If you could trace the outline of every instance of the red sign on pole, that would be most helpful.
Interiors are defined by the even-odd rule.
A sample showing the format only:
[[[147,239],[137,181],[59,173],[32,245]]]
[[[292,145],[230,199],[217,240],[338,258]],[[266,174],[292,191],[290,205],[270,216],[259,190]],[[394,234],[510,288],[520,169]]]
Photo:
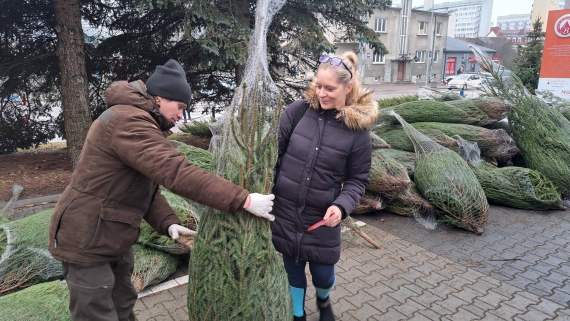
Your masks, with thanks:
[[[568,71],[570,70],[570,9],[549,11],[549,13],[543,52],[538,90],[548,90],[560,98],[570,99],[570,75]]]

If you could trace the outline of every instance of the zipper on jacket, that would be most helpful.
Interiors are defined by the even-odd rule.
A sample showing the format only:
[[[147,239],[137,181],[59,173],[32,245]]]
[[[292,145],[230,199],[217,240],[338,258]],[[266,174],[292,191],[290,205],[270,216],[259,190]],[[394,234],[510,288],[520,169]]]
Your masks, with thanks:
[[[298,231],[296,234],[296,246],[297,250],[295,262],[297,264],[299,264],[300,250],[300,246],[301,240],[303,236],[304,233],[302,231]]]
[[[58,243],[57,238],[58,233],[61,227],[62,219],[65,212],[71,203],[74,199],[72,199],[65,207],[62,212],[58,221],[58,222],[54,236],[54,248],[57,248]]]
[[[57,248],[58,243],[57,238],[58,233],[61,227],[61,223],[63,215],[63,212],[58,221],[58,226],[57,224],[56,230],[54,236],[54,248]]]
[[[297,227],[295,243],[296,249],[296,254],[295,261],[297,265],[299,262],[300,252],[300,248],[301,240],[303,236],[303,224],[302,215],[301,215],[304,209],[304,207],[299,207],[301,208],[297,208],[298,220],[297,219],[298,224]]]

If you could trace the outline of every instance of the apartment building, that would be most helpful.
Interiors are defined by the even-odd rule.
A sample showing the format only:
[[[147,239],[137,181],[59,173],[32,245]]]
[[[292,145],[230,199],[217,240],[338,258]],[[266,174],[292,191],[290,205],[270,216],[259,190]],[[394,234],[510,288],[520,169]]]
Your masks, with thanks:
[[[533,7],[531,15],[531,22],[533,22],[540,16],[542,23],[543,21],[542,31],[545,31],[547,26],[548,14],[549,11],[570,8],[570,0],[534,0]]]
[[[483,37],[487,34],[491,25],[491,19],[493,3],[493,0],[462,0],[464,1],[445,2],[433,5],[433,10],[440,12],[447,12],[453,15],[451,19],[455,22],[450,24],[449,25],[448,35],[456,37],[470,38]]]
[[[394,6],[386,10],[377,10],[369,17],[368,26],[374,30],[389,52],[384,55],[374,51],[365,44],[341,41],[342,31],[335,31],[336,37],[332,40],[338,49],[335,54],[339,55],[347,51],[353,51],[358,54],[360,62],[359,71],[365,84],[404,82],[424,82],[426,77],[433,78],[435,82],[442,80],[442,54],[445,47],[447,35],[447,25],[449,17],[447,13],[434,12],[417,9],[412,9],[412,0],[402,0],[398,6]]]
[[[497,23],[496,27],[500,28],[502,30],[518,30],[523,29],[527,31],[530,30],[531,20],[531,13],[526,14],[516,14],[501,16],[497,16]]]

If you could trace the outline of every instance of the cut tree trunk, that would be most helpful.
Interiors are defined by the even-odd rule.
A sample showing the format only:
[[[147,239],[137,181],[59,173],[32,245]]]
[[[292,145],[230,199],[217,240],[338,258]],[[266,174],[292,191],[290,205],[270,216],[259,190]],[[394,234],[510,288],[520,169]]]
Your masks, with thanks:
[[[92,121],[90,116],[88,96],[88,83],[85,62],[83,34],[79,4],[77,0],[53,0],[56,24],[55,29],[58,39],[58,46],[57,53],[61,74],[62,108],[68,149],[73,168],[75,168],[79,158],[83,144]]]

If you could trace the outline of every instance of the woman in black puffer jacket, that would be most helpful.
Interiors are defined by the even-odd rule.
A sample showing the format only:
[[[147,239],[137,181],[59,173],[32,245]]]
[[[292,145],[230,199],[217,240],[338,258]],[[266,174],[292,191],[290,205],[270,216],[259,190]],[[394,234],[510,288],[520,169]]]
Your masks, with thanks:
[[[294,310],[295,320],[305,320],[304,301],[307,282],[304,270],[308,261],[317,293],[317,305],[320,311],[320,320],[335,320],[328,296],[335,282],[334,265],[339,259],[341,242],[340,221],[352,213],[368,185],[371,160],[371,142],[368,129],[375,123],[378,113],[378,108],[371,92],[362,89],[358,72],[358,59],[352,51],[340,57],[321,56],[317,75],[306,91],[304,100],[299,100],[287,107],[281,118],[279,133],[279,161],[276,170],[276,182],[273,190],[275,197],[273,212],[276,218],[271,224],[274,245],[283,255],[284,265],[288,274]],[[326,221],[321,227],[308,231],[309,227],[322,220]],[[292,124],[298,119],[297,126]]]

